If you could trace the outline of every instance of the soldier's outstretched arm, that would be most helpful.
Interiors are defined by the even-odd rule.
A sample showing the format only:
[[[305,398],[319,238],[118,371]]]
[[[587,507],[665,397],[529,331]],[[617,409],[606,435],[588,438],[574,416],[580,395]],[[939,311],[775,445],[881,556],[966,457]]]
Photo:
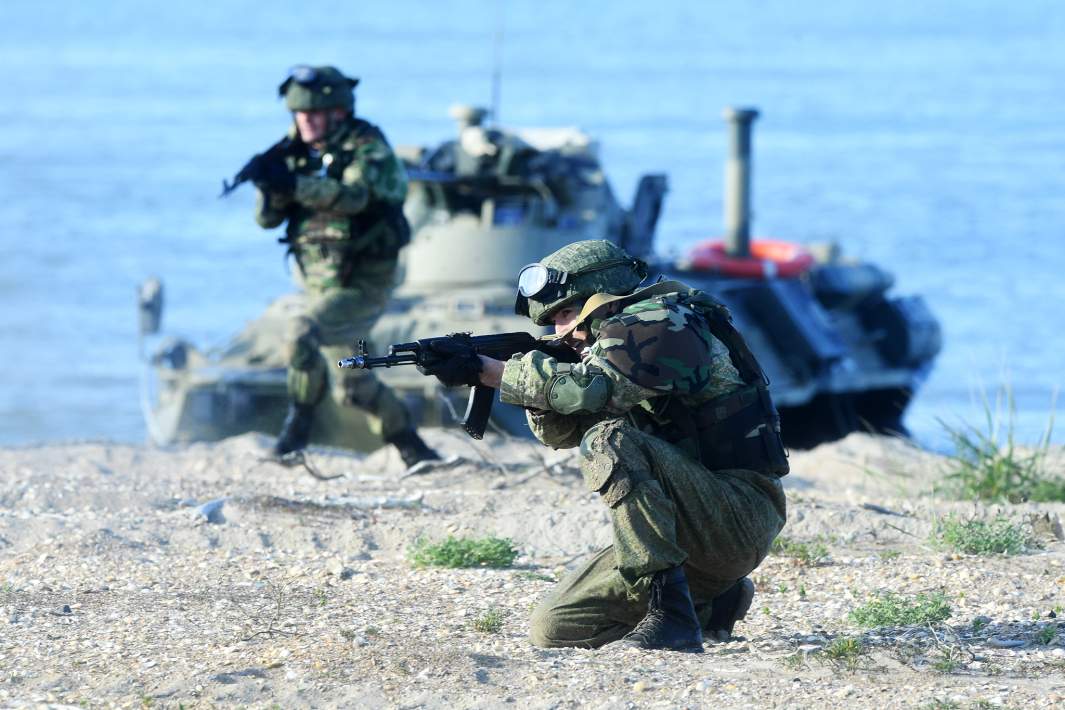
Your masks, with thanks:
[[[505,363],[501,379],[500,401],[526,407],[528,423],[535,436],[543,443],[556,449],[571,448],[578,445],[584,430],[599,421],[623,414],[640,402],[664,392],[637,386],[604,359],[593,354],[580,364],[561,363],[538,350],[520,356],[516,356]]]
[[[612,416],[620,416],[641,402],[668,392],[640,386],[624,375],[605,358],[595,354],[594,350],[583,362],[575,364],[562,363],[537,350],[507,361],[503,370],[500,394],[501,401],[530,409],[566,415],[602,414]]]

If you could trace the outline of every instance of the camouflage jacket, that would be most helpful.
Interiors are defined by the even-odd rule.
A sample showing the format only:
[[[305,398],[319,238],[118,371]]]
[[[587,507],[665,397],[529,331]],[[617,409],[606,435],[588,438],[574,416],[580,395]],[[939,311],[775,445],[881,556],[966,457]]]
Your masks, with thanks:
[[[328,288],[347,285],[362,261],[395,261],[399,250],[409,239],[409,228],[401,212],[407,189],[407,178],[403,166],[378,128],[364,120],[352,118],[339,127],[321,153],[297,141],[296,147],[286,159],[290,170],[296,173],[296,188],[291,195],[259,192],[255,219],[263,228],[274,228],[287,220],[287,240],[299,264],[306,286]]]
[[[625,417],[638,428],[689,448],[679,437],[667,410],[674,400],[689,408],[731,393],[746,386],[732,362],[727,347],[711,335],[706,318],[700,310],[710,304],[721,306],[700,291],[669,293],[626,304],[620,312],[589,324],[592,342],[581,364],[563,364],[537,350],[511,359],[504,367],[500,400],[527,408],[530,428],[542,442],[557,449],[577,446],[586,429],[602,419]]]

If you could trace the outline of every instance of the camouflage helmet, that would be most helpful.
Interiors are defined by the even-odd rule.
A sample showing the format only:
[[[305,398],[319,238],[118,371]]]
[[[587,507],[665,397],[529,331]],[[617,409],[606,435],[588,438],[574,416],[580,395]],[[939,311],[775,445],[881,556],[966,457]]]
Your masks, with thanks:
[[[519,293],[515,311],[521,315],[527,315],[538,325],[550,325],[553,315],[565,307],[580,303],[597,293],[625,295],[634,291],[647,276],[647,267],[644,262],[631,256],[614,243],[604,240],[587,240],[572,243],[547,256],[539,263],[524,267],[519,274]]]
[[[360,80],[347,77],[334,67],[330,66],[315,67],[303,65],[292,68],[286,80],[279,85],[279,95],[285,98],[287,108],[291,111],[312,111],[338,108],[354,112],[354,89]]]

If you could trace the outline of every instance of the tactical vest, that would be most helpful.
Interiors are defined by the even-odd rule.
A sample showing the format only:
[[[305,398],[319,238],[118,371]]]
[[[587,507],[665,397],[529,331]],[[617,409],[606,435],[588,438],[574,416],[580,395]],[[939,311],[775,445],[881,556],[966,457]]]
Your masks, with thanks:
[[[342,286],[347,284],[357,264],[363,260],[384,261],[396,259],[401,248],[410,242],[411,231],[400,204],[372,197],[365,209],[353,215],[313,209],[297,204],[290,211],[284,240],[302,270],[302,260],[307,250],[316,250],[316,256],[334,262]],[[384,136],[374,125],[360,119],[351,119],[322,154],[309,150],[296,157],[305,160],[305,165],[297,168],[299,174],[324,176],[340,181],[345,169],[355,161],[358,147],[370,141],[386,142]],[[333,157],[327,165],[323,160],[325,154]]]
[[[673,394],[647,401],[645,407],[629,410],[630,423],[684,449],[710,470],[749,469],[780,478],[789,472],[788,458],[780,434],[780,420],[768,390],[768,379],[745,340],[733,324],[727,307],[708,294],[692,289],[681,294],[677,302],[695,311],[706,319],[710,333],[728,349],[730,359],[745,384],[737,390],[705,402],[693,403],[682,395]]]

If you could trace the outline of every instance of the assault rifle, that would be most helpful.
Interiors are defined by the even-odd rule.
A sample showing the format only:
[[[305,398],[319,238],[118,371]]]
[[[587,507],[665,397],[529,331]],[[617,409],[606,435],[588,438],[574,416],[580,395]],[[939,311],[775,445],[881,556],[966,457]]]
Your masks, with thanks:
[[[359,340],[357,354],[339,361],[337,366],[348,369],[370,369],[395,366],[414,365],[424,372],[431,372],[434,368],[457,354],[470,352],[499,360],[509,359],[513,354],[539,350],[562,362],[573,363],[581,362],[576,351],[557,341],[541,340],[526,332],[507,333],[477,336],[467,333],[455,333],[444,336],[422,339],[413,342],[390,345],[387,356],[372,357],[367,353],[365,341]],[[494,395],[493,388],[482,385],[472,387],[462,424],[464,429],[473,439],[482,439],[490,416]],[[448,349],[452,354],[443,356],[433,346],[435,342],[450,341]]]
[[[256,179],[263,165],[270,160],[280,160],[287,156],[296,142],[291,137],[286,136],[262,153],[252,156],[247,162],[236,174],[230,182],[223,179],[223,190],[219,196],[221,198],[225,197],[246,181]]]

